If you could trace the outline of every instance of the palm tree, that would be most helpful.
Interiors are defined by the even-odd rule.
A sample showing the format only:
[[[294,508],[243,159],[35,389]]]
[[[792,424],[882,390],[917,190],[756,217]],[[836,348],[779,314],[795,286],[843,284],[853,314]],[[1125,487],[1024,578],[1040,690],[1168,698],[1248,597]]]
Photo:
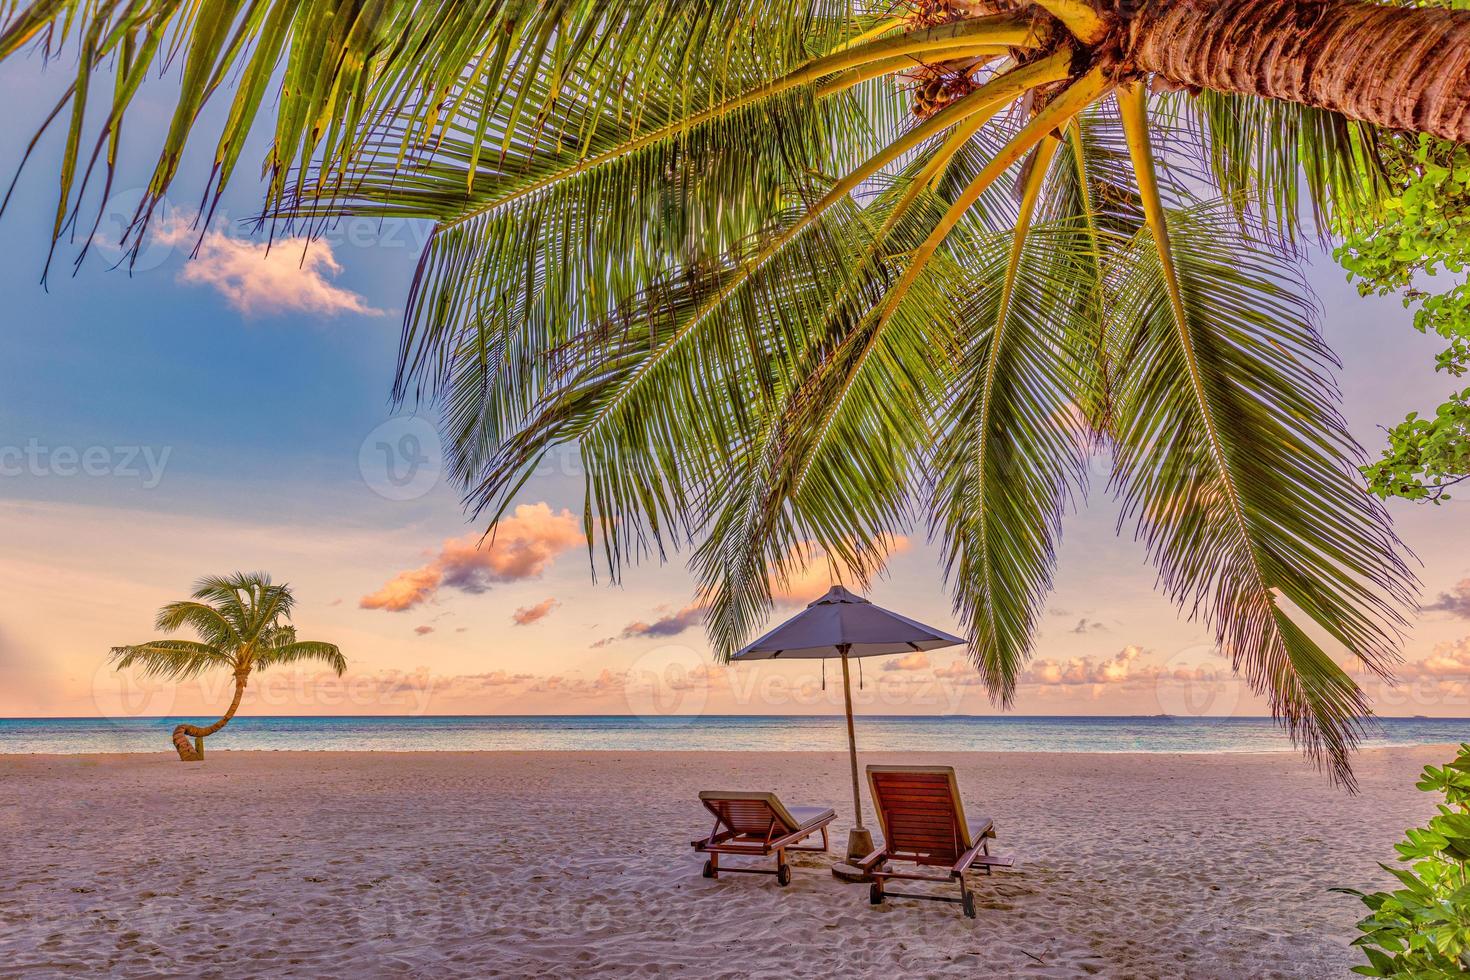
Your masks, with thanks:
[[[273,585],[269,574],[236,572],[233,576],[201,578],[190,600],[169,603],[158,612],[155,628],[169,633],[190,626],[200,640],[156,639],[142,644],[114,647],[111,654],[119,670],[140,666],[145,674],[178,681],[191,679],[210,669],[229,668],[234,676],[234,694],[228,709],[216,722],[204,727],[183,723],[174,728],[171,740],[182,761],[201,761],[205,738],[221,730],[234,717],[240,705],[251,673],[275,666],[316,660],[326,663],[339,676],[346,670],[346,661],[336,644],[297,640],[295,627],[281,621],[289,620],[295,600],[289,585]]]
[[[51,118],[70,117],[54,235],[90,231],[80,207],[90,178],[111,182],[123,127],[147,71],[183,53],[177,109],[124,244],[137,248],[211,96],[229,93],[202,210],[211,215],[266,104],[275,100],[262,221],[317,233],[345,217],[433,222],[406,307],[396,396],[439,400],[452,468],[477,513],[503,508],[550,448],[575,444],[587,469],[588,515],[613,573],[646,552],[689,547],[717,652],[728,655],[770,610],[772,588],[817,549],[858,583],[882,566],[886,539],[924,518],[943,545],[955,607],[969,631],[970,655],[1000,705],[1012,700],[1050,581],[1062,514],[1085,486],[1088,455],[1111,453],[1114,489],[1174,601],[1212,626],[1220,645],[1309,754],[1351,784],[1348,755],[1370,710],[1363,690],[1321,643],[1329,639],[1366,672],[1388,676],[1416,585],[1382,509],[1363,493],[1313,304],[1291,258],[1296,243],[1336,218],[1373,208],[1382,190],[1376,141],[1394,128],[1470,140],[1470,17],[1461,0],[1382,6],[1359,0],[540,0],[220,0],[211,4],[37,0],[12,4],[0,58],[35,42],[54,55],[75,42],[80,66]]]

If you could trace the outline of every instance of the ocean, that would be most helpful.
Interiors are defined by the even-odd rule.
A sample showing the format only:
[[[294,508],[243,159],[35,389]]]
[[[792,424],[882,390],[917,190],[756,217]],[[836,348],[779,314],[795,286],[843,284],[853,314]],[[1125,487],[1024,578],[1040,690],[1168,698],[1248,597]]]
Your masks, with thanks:
[[[207,741],[209,750],[360,750],[383,751],[566,750],[652,751],[656,750],[845,751],[845,727],[841,716],[699,716],[682,717],[594,716],[395,716],[239,717]],[[858,746],[864,751],[1012,751],[1193,753],[1291,751],[1288,737],[1269,718],[965,716],[870,716],[857,718]],[[170,732],[181,719],[208,724],[210,718],[45,719],[0,719],[0,753],[64,753],[171,752]],[[1378,718],[1363,747],[1462,742],[1470,739],[1470,719]]]

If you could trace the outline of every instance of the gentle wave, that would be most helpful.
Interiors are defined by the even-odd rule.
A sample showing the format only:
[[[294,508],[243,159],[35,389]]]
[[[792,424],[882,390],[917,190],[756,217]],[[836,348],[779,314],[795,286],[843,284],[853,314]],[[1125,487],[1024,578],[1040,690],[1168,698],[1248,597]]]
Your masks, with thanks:
[[[210,750],[471,751],[481,750],[652,751],[660,750],[845,751],[845,728],[841,716],[703,716],[682,717],[594,716],[454,716],[242,717],[208,740]],[[1002,751],[1199,753],[1285,751],[1293,748],[1285,733],[1269,718],[962,716],[870,716],[857,719],[858,748],[868,751]],[[181,718],[49,719],[0,719],[0,754],[168,752],[170,731]],[[1376,719],[1363,747],[1447,743],[1470,740],[1470,719]]]

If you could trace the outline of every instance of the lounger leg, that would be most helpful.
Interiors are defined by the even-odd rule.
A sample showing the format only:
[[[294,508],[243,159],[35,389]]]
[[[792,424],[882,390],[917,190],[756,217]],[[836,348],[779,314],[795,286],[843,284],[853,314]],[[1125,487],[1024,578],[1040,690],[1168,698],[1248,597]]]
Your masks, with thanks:
[[[823,851],[827,851],[829,847],[828,830],[825,824],[821,829],[822,847]]]
[[[789,885],[791,878],[791,870],[786,860],[786,852],[785,848],[778,848],[776,851],[777,863],[777,883],[783,887]]]
[[[718,879],[718,854],[710,852],[703,870],[703,876],[707,878]]]
[[[882,878],[874,878],[870,886],[870,904],[875,905],[879,905],[883,904],[884,898],[884,886]]]
[[[976,905],[973,893],[969,891],[966,881],[962,873],[958,876],[961,893],[961,903],[964,914],[967,918],[974,919],[976,916]]]

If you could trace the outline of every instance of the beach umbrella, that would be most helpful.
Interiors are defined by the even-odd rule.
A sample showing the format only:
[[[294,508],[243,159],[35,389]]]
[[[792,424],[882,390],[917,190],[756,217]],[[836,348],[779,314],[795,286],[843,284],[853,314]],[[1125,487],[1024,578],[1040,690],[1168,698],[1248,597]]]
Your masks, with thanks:
[[[764,660],[823,659],[835,656],[841,660],[851,772],[855,827],[849,837],[847,856],[853,860],[872,851],[872,836],[863,825],[852,704],[849,661],[855,658],[903,654],[936,649],[964,643],[963,639],[882,608],[840,586],[833,586],[825,595],[809,604],[804,610],[731,656],[732,662]]]

